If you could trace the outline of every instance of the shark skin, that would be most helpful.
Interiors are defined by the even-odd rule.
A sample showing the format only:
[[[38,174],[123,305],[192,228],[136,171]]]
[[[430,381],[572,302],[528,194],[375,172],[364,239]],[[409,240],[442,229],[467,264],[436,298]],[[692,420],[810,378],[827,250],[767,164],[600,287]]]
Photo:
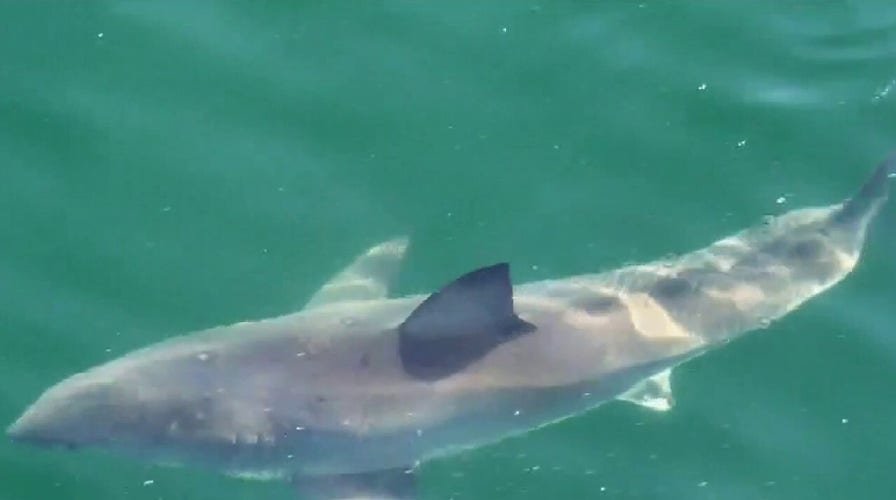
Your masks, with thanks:
[[[109,449],[155,463],[206,467],[237,476],[291,481],[299,497],[322,500],[369,497],[412,500],[420,497],[415,485],[415,469],[422,462],[484,445],[574,416],[612,400],[626,400],[660,412],[673,407],[670,370],[682,363],[782,317],[846,277],[857,265],[869,226],[888,196],[888,178],[896,174],[896,159],[881,164],[853,197],[829,206],[792,210],[684,256],[609,271],[510,286],[509,266],[501,263],[472,271],[431,294],[388,298],[388,283],[397,270],[409,242],[403,237],[370,248],[314,295],[302,311],[278,317],[220,327],[162,341],[65,379],[42,394],[6,432],[14,441],[48,447]]]

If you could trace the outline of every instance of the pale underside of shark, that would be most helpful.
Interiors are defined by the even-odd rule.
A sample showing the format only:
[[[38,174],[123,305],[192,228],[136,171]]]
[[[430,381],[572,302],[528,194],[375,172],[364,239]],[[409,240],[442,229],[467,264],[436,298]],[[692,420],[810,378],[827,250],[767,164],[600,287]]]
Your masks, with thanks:
[[[669,371],[681,363],[773,321],[843,279],[857,265],[868,226],[888,195],[887,177],[896,171],[892,160],[879,166],[858,193],[840,204],[794,210],[681,257],[604,272],[511,286],[508,264],[497,264],[468,272],[432,294],[388,298],[388,285],[398,268],[409,242],[403,237],[370,248],[317,292],[300,312],[266,320],[234,324],[163,341],[68,378],[46,391],[7,431],[13,439],[38,445],[109,448],[155,462],[210,467],[234,475],[290,479],[303,499],[371,498],[416,499],[415,469],[423,461],[494,442],[580,413],[617,398],[663,412],[673,406]]]

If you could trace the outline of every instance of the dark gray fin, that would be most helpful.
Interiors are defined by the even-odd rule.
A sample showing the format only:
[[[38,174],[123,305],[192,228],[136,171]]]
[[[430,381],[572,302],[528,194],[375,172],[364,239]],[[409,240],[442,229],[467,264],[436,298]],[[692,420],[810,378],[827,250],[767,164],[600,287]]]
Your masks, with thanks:
[[[358,257],[343,270],[335,276],[310,298],[305,307],[309,309],[344,301],[381,299],[387,296],[389,283],[397,272],[405,254],[408,243],[408,237],[399,237],[381,243],[372,247]]]
[[[433,380],[452,375],[484,356],[497,346],[519,334],[535,330],[534,326],[515,315],[513,304],[513,292],[507,262],[478,269],[462,276],[431,295],[419,305],[399,327],[399,352],[405,371],[411,376],[422,379]]]
[[[417,500],[416,472],[409,467],[367,472],[332,475],[297,475],[292,478],[292,484],[299,500],[332,500],[365,499],[400,500]]]
[[[872,211],[876,209],[888,196],[889,188],[889,177],[896,176],[896,153],[885,161],[877,166],[872,174],[857,193],[845,202],[842,207],[835,215],[835,222],[842,224],[850,224],[861,220]]]

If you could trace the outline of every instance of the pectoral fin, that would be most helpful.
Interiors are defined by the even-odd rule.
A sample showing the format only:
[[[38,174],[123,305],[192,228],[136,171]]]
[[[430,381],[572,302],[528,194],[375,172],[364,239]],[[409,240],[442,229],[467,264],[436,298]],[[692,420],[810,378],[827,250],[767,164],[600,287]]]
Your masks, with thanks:
[[[398,468],[379,471],[333,475],[317,475],[307,476],[297,475],[292,478],[292,483],[299,500],[347,500],[351,499],[406,500],[417,500],[416,475],[412,468]]]
[[[616,399],[624,400],[655,411],[666,411],[672,408],[674,401],[670,383],[671,369],[667,369],[643,381]]]
[[[519,334],[535,330],[534,326],[521,319],[515,314],[513,306],[513,294],[508,264],[502,263],[472,271],[458,278],[424,300],[398,328],[400,357],[406,372],[417,378],[432,380],[448,376],[455,373],[484,356],[495,347]]]
[[[398,271],[408,245],[408,238],[400,237],[378,244],[357,257],[351,264],[325,284],[321,289],[312,296],[305,307],[309,309],[337,302],[355,300],[368,300],[385,298],[388,292],[388,286],[390,281]]]

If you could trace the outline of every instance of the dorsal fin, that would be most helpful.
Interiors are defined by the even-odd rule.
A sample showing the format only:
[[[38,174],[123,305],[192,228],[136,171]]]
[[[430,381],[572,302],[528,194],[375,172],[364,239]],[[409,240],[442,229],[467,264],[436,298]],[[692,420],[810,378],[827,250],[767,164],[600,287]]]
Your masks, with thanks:
[[[386,241],[372,247],[357,257],[353,262],[324,285],[319,291],[315,293],[307,303],[305,308],[309,309],[337,302],[356,300],[369,300],[385,298],[388,292],[389,282],[397,272],[404,256],[408,243],[408,237],[401,237]]]
[[[400,357],[406,372],[417,378],[433,380],[451,375],[484,356],[498,345],[520,333],[532,331],[535,327],[521,319],[515,314],[513,306],[513,295],[508,263],[500,263],[495,265],[477,269],[458,278],[425,299],[398,328]]]

